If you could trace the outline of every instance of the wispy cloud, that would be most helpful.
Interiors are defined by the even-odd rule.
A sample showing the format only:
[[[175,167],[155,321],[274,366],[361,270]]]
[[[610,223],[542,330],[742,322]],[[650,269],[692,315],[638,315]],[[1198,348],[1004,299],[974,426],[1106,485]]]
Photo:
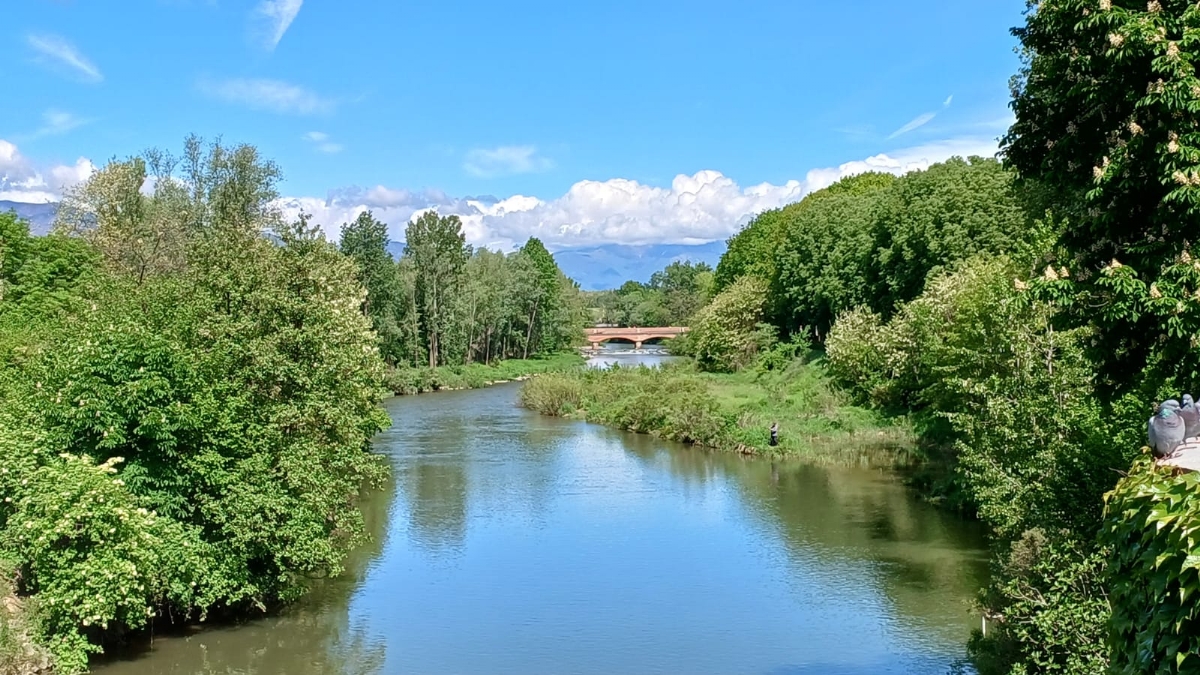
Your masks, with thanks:
[[[54,109],[49,109],[42,114],[42,126],[28,135],[24,136],[24,140],[32,140],[48,136],[53,136],[65,134],[88,123],[88,120],[79,117],[71,113]]]
[[[934,111],[921,114],[898,129],[888,136],[886,140],[892,140],[926,125],[936,117],[940,111]],[[954,95],[950,95],[941,106],[943,110],[951,105]]]
[[[222,80],[211,80],[203,77],[197,84],[197,88],[204,94],[216,99],[254,109],[284,114],[309,115],[332,113],[336,108],[336,102],[300,86],[278,80],[237,78]]]
[[[280,42],[300,11],[304,0],[262,0],[254,11],[254,16],[262,35],[264,47],[269,51],[274,50]]]
[[[344,148],[343,144],[333,142],[327,133],[314,131],[304,134],[303,139],[312,145],[317,151],[329,154],[335,154],[341,152]]]
[[[101,82],[104,78],[99,68],[78,50],[75,46],[65,39],[59,36],[48,34],[31,34],[27,36],[27,44],[36,52],[38,61],[44,64],[63,71],[86,82],[95,83]]]
[[[488,178],[515,174],[534,173],[548,170],[555,165],[551,159],[539,155],[536,146],[501,146],[489,149],[483,148],[472,149],[467,154],[463,168],[473,176]]]

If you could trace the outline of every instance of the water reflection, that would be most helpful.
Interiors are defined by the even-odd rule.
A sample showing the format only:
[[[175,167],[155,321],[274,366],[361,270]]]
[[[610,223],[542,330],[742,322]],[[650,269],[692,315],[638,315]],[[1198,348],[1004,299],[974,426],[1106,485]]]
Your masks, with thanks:
[[[537,673],[744,673],[770,675],[949,672],[959,658],[974,619],[965,607],[986,574],[979,531],[917,501],[889,476],[869,470],[828,470],[704,451],[573,421],[541,417],[516,408],[517,384],[479,391],[440,393],[387,401],[395,425],[376,440],[393,465],[394,487],[366,502],[375,545],[360,553],[347,580],[329,583],[306,602],[283,615],[233,628],[156,641],[153,652],[99,669],[104,675],[234,673],[532,674]]]

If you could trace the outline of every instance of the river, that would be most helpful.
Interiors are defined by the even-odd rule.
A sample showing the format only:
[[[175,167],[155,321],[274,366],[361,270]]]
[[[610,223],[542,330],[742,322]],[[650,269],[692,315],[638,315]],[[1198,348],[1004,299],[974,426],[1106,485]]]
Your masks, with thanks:
[[[351,558],[348,575],[322,584],[303,602],[271,618],[154,639],[153,646],[96,667],[100,675],[369,675],[651,675],[862,675],[958,672],[970,630],[980,623],[969,602],[987,577],[985,545],[980,529],[918,501],[887,473],[863,469],[828,469],[719,454],[580,422],[542,417],[516,407],[519,383],[485,389],[393,398],[384,403],[395,423],[375,441],[394,469],[392,484],[364,503],[374,543]]]

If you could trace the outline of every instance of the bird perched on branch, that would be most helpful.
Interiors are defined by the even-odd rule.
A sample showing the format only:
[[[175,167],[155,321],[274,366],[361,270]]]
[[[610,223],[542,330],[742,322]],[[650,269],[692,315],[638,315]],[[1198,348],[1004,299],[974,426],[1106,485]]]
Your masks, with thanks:
[[[1160,404],[1155,415],[1149,418],[1147,427],[1148,437],[1148,443],[1156,458],[1166,457],[1179,445],[1185,440],[1186,426],[1184,419],[1180,414],[1179,402],[1171,400]]]

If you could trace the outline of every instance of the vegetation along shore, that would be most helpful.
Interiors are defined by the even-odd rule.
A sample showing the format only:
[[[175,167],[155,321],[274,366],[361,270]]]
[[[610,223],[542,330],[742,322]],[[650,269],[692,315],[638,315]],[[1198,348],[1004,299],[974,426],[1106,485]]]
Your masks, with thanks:
[[[181,157],[157,150],[106,164],[64,197],[52,235],[37,238],[15,214],[0,214],[0,666],[12,672],[83,673],[91,657],[163,623],[187,624],[258,616],[302,596],[313,579],[342,574],[347,554],[368,540],[359,496],[388,479],[388,467],[370,443],[390,422],[379,403],[384,395],[473,386],[544,372],[523,385],[522,402],[533,409],[750,455],[789,454],[820,463],[906,463],[926,496],[987,526],[993,572],[977,603],[990,623],[971,640],[968,654],[981,675],[1200,673],[1200,478],[1162,468],[1142,451],[1153,403],[1200,389],[1200,252],[1193,249],[1200,213],[1200,97],[1195,2],[1035,1],[1018,30],[1024,64],[1011,83],[1014,118],[997,158],[958,157],[901,175],[869,173],[848,177],[782,208],[762,212],[731,239],[717,267],[676,261],[650,279],[591,294],[580,290],[536,237],[506,253],[468,246],[460,218],[423,209],[407,226],[400,256],[390,254],[385,224],[363,211],[331,243],[306,215],[286,220],[277,208],[279,168],[251,146],[186,140]],[[574,354],[588,322],[691,327],[669,347],[687,361],[661,369],[583,370]]]

